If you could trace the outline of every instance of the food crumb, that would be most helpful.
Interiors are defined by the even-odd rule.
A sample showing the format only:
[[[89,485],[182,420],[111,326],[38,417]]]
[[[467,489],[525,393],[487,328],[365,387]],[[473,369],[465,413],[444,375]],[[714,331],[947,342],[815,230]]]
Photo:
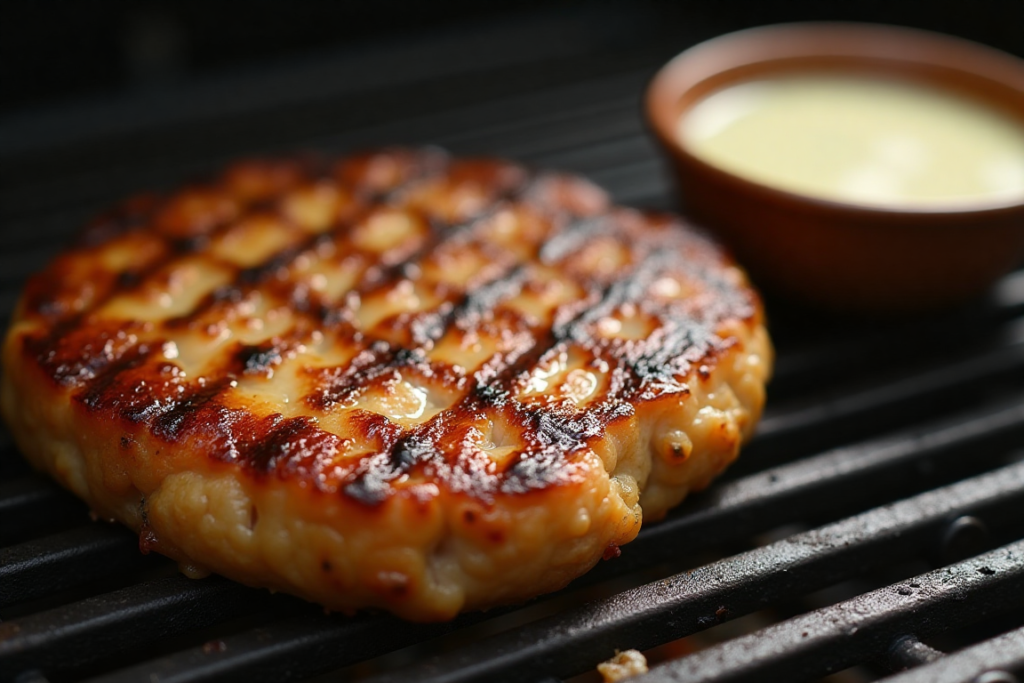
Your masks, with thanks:
[[[602,675],[604,683],[616,683],[638,675],[648,673],[647,661],[643,654],[634,649],[619,652],[617,649],[614,657],[597,665],[598,672]]]

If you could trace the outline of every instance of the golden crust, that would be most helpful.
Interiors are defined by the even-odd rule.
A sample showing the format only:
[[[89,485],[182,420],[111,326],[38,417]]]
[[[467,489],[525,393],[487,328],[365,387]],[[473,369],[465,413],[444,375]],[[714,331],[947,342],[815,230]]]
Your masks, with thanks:
[[[29,282],[5,343],[2,409],[25,455],[91,504],[99,514],[120,520],[140,532],[140,544],[192,567],[306,597],[338,610],[379,606],[411,619],[434,620],[555,590],[637,535],[642,515],[655,520],[692,490],[702,488],[734,458],[760,414],[772,357],[759,302],[742,272],[711,241],[674,218],[610,206],[602,190],[571,176],[534,173],[502,161],[454,161],[437,151],[387,150],[334,163],[254,162],[235,165],[214,182],[165,197],[138,197],[92,225],[81,241]]]

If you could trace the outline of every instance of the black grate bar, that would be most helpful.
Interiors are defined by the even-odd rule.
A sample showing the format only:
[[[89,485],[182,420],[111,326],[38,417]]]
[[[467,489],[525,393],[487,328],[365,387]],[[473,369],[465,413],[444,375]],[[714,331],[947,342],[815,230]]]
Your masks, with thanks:
[[[602,182],[601,175],[612,172],[625,174],[636,173],[643,167],[650,170],[640,175],[642,180],[650,179],[661,173],[662,167],[657,156],[654,144],[642,134],[643,130],[635,129],[630,134],[614,138],[606,138],[597,142],[565,149],[549,151],[535,159],[535,163],[543,167],[568,168],[585,173],[589,178],[607,187],[607,183]]]
[[[245,155],[285,153],[308,147],[321,151],[372,147],[380,145],[438,143],[448,146],[456,153],[483,153],[507,156],[535,163],[530,157],[560,149],[584,147],[605,141],[610,136],[632,136],[638,145],[649,145],[633,112],[637,89],[645,76],[632,73],[627,79],[617,78],[580,91],[576,99],[561,90],[544,93],[548,97],[503,101],[500,106],[478,106],[412,121],[377,124],[314,142],[298,141],[254,150],[252,142],[245,146]],[[112,203],[131,193],[177,184],[190,176],[207,174],[239,156],[239,149],[215,156],[208,150],[185,158],[148,157],[146,165],[130,164],[104,169],[93,168],[81,177],[53,180],[35,191],[47,200],[35,212],[7,222],[5,241],[21,252],[32,250],[35,264],[54,248],[54,237],[66,239],[103,205]],[[515,137],[507,136],[507,124],[479,133],[481,120],[506,121],[507,109],[522,110],[515,127],[522,132]],[[589,102],[605,87],[620,93],[612,104]],[[4,276],[9,282],[26,274],[35,266],[12,263],[18,268]],[[665,185],[661,178],[651,178],[653,188]]]
[[[96,524],[33,540],[14,546],[0,549],[0,607],[25,601],[101,578],[132,570],[143,565],[144,557],[138,550],[138,540],[134,534],[124,529]]]
[[[962,626],[1024,606],[1024,541],[1019,541],[967,561],[930,572],[905,582],[870,592],[836,605],[800,616],[655,668],[648,675],[637,678],[637,683],[681,682],[692,683],[730,683],[785,680],[794,682],[807,681],[879,657],[900,634],[910,632],[925,636]]]
[[[926,493],[690,571],[629,590],[480,641],[468,649],[430,658],[408,670],[392,672],[372,680],[447,683],[501,680],[527,680],[545,675],[570,676],[586,670],[612,655],[616,649],[645,649],[700,631],[722,621],[763,608],[769,604],[819,588],[851,576],[871,566],[911,557],[928,548],[953,516],[972,514],[995,526],[1014,517],[1024,498],[1024,462]],[[1015,566],[1006,561],[1007,571],[1024,577],[1024,560],[1014,553]]]
[[[643,160],[627,165],[595,170],[589,173],[589,177],[608,190],[614,201],[624,204],[632,204],[662,208],[672,208],[659,199],[671,192],[671,182],[665,173],[662,164],[658,161]]]
[[[44,479],[40,475],[31,474],[14,480],[0,483],[0,543],[4,543],[13,538],[21,537],[69,519],[82,518],[86,509],[85,505],[61,489],[55,484]]]
[[[947,467],[972,452],[972,464],[985,463],[984,452],[998,453],[1024,438],[1024,406],[1015,404],[953,421],[931,424],[911,432],[826,453],[735,480],[724,482],[676,511],[660,524],[644,526],[637,538],[622,549],[622,556],[614,562],[602,563],[583,580],[590,582],[611,578],[648,564],[673,559],[680,544],[721,545],[782,524],[825,513],[839,513],[864,502],[864,492],[869,482],[875,499],[905,492],[925,463],[932,468]],[[141,560],[134,537],[117,526],[93,525],[61,534],[0,551],[0,558],[30,557],[33,562],[10,559],[8,567],[0,560],[0,579],[11,582],[0,589],[0,605],[27,598],[26,589],[38,594],[67,584],[61,582],[91,580],[83,568],[97,562],[128,566]],[[86,541],[81,549],[73,547],[78,538]],[[54,489],[55,494],[70,499],[70,495]]]
[[[1018,270],[1002,278],[994,287],[990,297],[993,303],[997,306],[1010,306],[1019,307],[1024,305],[1024,270]]]
[[[983,681],[982,676],[990,672],[1003,672],[1024,673],[1024,627],[1023,627],[975,645],[909,671],[884,679],[885,683],[974,683]],[[1006,678],[993,680],[992,683],[1003,682]]]
[[[14,678],[20,672],[31,669],[40,669],[47,673],[68,669],[166,636],[200,628],[261,608],[265,602],[264,595],[218,577],[196,580],[174,575],[98,596],[55,609],[0,624],[0,678]]]
[[[608,141],[643,136],[643,126],[634,114],[637,106],[636,85],[642,82],[644,74],[640,72],[615,79],[614,88],[603,96],[600,102],[592,101],[586,90],[574,97],[572,103],[555,101],[557,93],[546,92],[537,94],[535,103],[523,99],[517,104],[522,111],[515,113],[512,118],[492,125],[481,125],[481,117],[497,118],[497,114],[479,107],[468,110],[469,116],[459,115],[466,127],[458,131],[448,122],[444,128],[451,129],[437,137],[438,142],[461,152],[508,155],[536,164],[552,161],[544,156],[569,152]],[[515,100],[502,103],[503,107],[516,106]],[[560,164],[562,160],[557,157],[553,160]]]
[[[1009,385],[1024,372],[1024,341],[1018,331],[1010,344],[986,354],[974,356],[917,373],[909,377],[875,383],[871,387],[829,400],[820,400],[803,408],[768,411],[759,426],[755,440],[748,450],[748,457],[738,463],[741,471],[753,462],[750,449],[757,449],[758,456],[789,457],[799,455],[794,449],[794,444],[813,449],[825,446],[822,440],[835,441],[861,434],[866,430],[876,430],[932,414],[947,405],[951,408],[959,406],[947,397],[962,395],[966,392],[1003,383]]]
[[[1013,320],[1024,314],[1024,291],[1011,295],[1013,282],[1020,279],[1024,285],[1024,271],[1018,271],[1004,278],[1006,292],[987,305],[957,316],[936,321],[928,320],[910,325],[869,332],[829,343],[819,343],[808,349],[790,351],[779,356],[773,369],[772,398],[777,400],[820,388],[822,376],[828,376],[832,382],[863,376],[865,368],[894,366],[900,362],[919,362],[923,355],[930,363],[947,363],[952,357],[962,357],[968,353],[984,355],[1020,336],[1021,320]],[[921,339],[929,339],[927,350],[922,348]],[[949,334],[950,328],[958,328],[958,335]]]
[[[158,103],[149,98],[84,102],[75,107],[50,107],[45,116],[15,115],[6,119],[0,145],[0,159],[15,161],[30,151],[34,155],[85,140],[123,136],[139,129],[159,130],[170,128],[197,129],[212,118],[241,118],[284,108],[294,109],[306,103],[322,106],[334,99],[358,99],[367,91],[402,89],[474,72],[486,78],[511,66],[524,70],[548,67],[566,58],[585,58],[591,63],[613,56],[623,48],[626,25],[636,31],[633,48],[649,46],[658,33],[657,15],[606,7],[524,18],[505,18],[499,26],[484,24],[425,36],[419,32],[391,39],[386,43],[319,55],[313,60],[299,59],[237,72],[228,76],[212,76],[163,92]],[[696,37],[675,33],[667,38],[677,47]]]
[[[20,456],[20,452],[15,445],[11,436],[5,427],[0,427],[0,478],[9,480],[16,476],[23,476],[30,471],[26,461]],[[3,321],[2,294],[0,294],[0,325]],[[0,483],[0,492],[5,488],[5,484]]]
[[[613,562],[603,563],[582,580],[588,583],[621,575],[633,569],[678,556],[677,547],[724,543],[793,519],[793,510],[805,514],[837,509],[846,499],[859,497],[862,481],[890,482],[898,486],[911,479],[922,458],[982,451],[996,446],[1001,441],[1018,441],[1024,434],[1024,407],[1018,406],[938,429],[929,429],[926,435],[915,434],[863,447],[859,450],[845,449],[722,485],[696,507],[691,506],[660,524],[644,527],[635,541],[624,548],[622,556]],[[303,661],[303,671],[316,671],[344,665],[347,651],[336,647],[323,650],[321,628],[338,629],[336,622],[319,619],[297,619],[280,633],[272,626],[266,627],[281,636],[273,648],[250,661],[251,651],[266,646],[266,628],[225,640],[228,650],[212,654],[202,648],[171,655],[152,666],[175,675],[174,680],[205,680],[230,662],[247,670],[268,667],[279,657],[290,662]],[[466,615],[455,624],[464,628],[466,618],[476,619],[479,615]],[[391,622],[394,628],[401,628],[400,622]]]
[[[633,66],[602,75],[595,71],[589,79],[564,87],[531,85],[530,92],[509,94],[509,89],[498,89],[490,99],[471,101],[429,113],[393,102],[386,109],[399,114],[389,121],[368,114],[368,102],[335,103],[338,111],[317,110],[316,117],[325,119],[316,125],[300,125],[294,112],[278,117],[266,130],[240,131],[238,125],[227,125],[225,130],[198,131],[192,128],[174,144],[169,144],[165,133],[152,139],[153,149],[136,151],[119,164],[87,167],[60,176],[56,167],[45,182],[10,186],[0,193],[7,216],[34,222],[58,209],[64,211],[77,205],[108,202],[130,192],[157,187],[219,166],[243,154],[270,153],[310,147],[320,150],[361,148],[383,144],[436,142],[449,143],[458,148],[470,147],[493,154],[517,154],[516,146],[502,139],[508,133],[507,122],[520,119],[517,128],[537,128],[550,121],[556,124],[550,134],[541,129],[532,141],[526,132],[519,136],[525,153],[561,148],[573,137],[561,141],[565,118],[576,118],[576,146],[599,142],[608,124],[597,122],[610,117],[617,127],[627,122],[638,137],[643,131],[633,111],[629,111],[626,103],[636,105],[637,95],[652,70]],[[414,115],[401,116],[407,110]]]
[[[923,665],[942,657],[943,653],[931,647],[912,636],[904,636],[896,641],[890,648],[886,658],[886,663],[894,672]]]
[[[88,683],[128,683],[143,680],[159,683],[194,683],[222,681],[228,677],[253,683],[293,680],[306,677],[325,670],[372,658],[430,638],[438,637],[458,628],[465,628],[489,616],[479,613],[462,615],[457,621],[446,624],[413,624],[382,615],[351,618],[316,615],[295,617],[218,640],[212,647],[208,644],[92,679]]]
[[[764,531],[783,524],[802,521],[828,512],[839,513],[862,506],[870,493],[876,503],[883,496],[891,496],[907,490],[928,469],[949,468],[968,459],[985,462],[987,453],[1000,453],[1024,440],[1024,405],[1018,404],[953,422],[937,423],[900,435],[843,448],[719,484],[705,494],[679,508],[660,523],[643,527],[635,540],[622,548],[622,555],[614,562],[600,564],[592,573],[626,570],[618,565],[642,566],[676,557],[679,547],[712,547]]]

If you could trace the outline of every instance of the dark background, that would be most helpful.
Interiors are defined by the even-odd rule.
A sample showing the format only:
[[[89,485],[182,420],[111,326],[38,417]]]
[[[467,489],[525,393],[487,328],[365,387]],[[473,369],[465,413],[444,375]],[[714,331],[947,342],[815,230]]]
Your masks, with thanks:
[[[159,87],[252,66],[358,49],[370,43],[416,38],[423,33],[467,33],[483,22],[518,21],[556,6],[569,18],[589,4],[576,0],[475,2],[467,0],[344,2],[217,2],[194,0],[171,2],[138,2],[131,0],[96,0],[89,2],[45,3],[7,2],[0,9],[0,114],[73,100]],[[647,2],[648,10],[658,16],[657,27],[665,36],[676,30],[686,37],[683,47],[695,38],[755,25],[785,21],[831,19],[875,21],[918,26],[967,37],[1024,56],[1024,0],[960,0],[954,1],[862,0],[767,2],[727,0],[715,2]],[[628,35],[629,27],[623,27],[623,41],[636,37]]]
[[[375,145],[439,143],[457,154],[486,154],[584,174],[626,205],[678,209],[669,173],[643,122],[640,94],[661,63],[698,41],[747,26],[795,20],[836,19],[896,23],[961,35],[1024,56],[1024,0],[748,2],[507,2],[197,2],[107,2],[0,3],[0,330],[13,309],[26,278],[41,268],[102,208],[138,191],[175,188],[243,156],[305,152],[336,154]],[[779,356],[761,431],[729,476],[753,475],[719,499],[714,492],[675,531],[626,548],[632,581],[665,573],[665,552],[697,562],[811,526],[993,468],[1019,454],[1024,426],[1019,397],[1024,375],[1024,270],[1018,270],[968,309],[917,320],[877,322],[844,317],[826,320],[772,300],[767,305]],[[27,475],[5,430],[0,429],[0,544],[26,542],[8,568],[7,597],[26,591],[21,635],[56,683],[137,666],[120,680],[147,680],[166,655],[178,672],[235,661],[234,679],[312,675],[443,631],[406,631],[396,622],[338,635],[338,623],[314,607],[266,607],[258,597],[140,573],[136,538],[109,527],[85,527],[85,512],[45,483]],[[866,536],[838,543],[816,543],[813,559],[855,580],[793,600],[773,600],[778,619],[922,572],[923,558],[907,566]],[[1020,520],[1002,512],[1024,497],[1018,480],[996,473],[984,480],[964,481],[955,501],[1001,534],[992,543],[1022,537]],[[934,506],[914,504],[897,555],[944,555],[950,545],[964,551],[953,525],[930,541]],[[647,621],[623,612],[621,595],[590,614],[596,626],[666,634],[687,620],[657,609]],[[950,650],[1021,624],[1020,609],[1011,622],[996,619],[965,635],[963,618],[933,618],[930,625],[954,630],[937,648]],[[743,593],[767,601],[748,573],[764,567],[744,561],[730,567]],[[577,611],[539,638],[582,632]],[[783,572],[762,587],[795,595],[791,574]],[[973,615],[976,594],[956,593],[956,614]],[[977,590],[1008,584],[1003,574],[985,574]],[[461,631],[477,657],[478,624]],[[224,637],[231,648],[212,654],[206,647]],[[592,650],[565,649],[565,656],[589,658]],[[781,480],[764,469],[787,462]],[[524,657],[520,663],[548,666],[543,658]]]

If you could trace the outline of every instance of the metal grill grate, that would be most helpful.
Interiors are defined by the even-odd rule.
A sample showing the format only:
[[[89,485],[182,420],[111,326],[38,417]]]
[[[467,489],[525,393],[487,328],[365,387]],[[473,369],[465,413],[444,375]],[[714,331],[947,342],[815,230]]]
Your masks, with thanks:
[[[86,507],[25,467],[5,431],[0,436],[0,680],[191,681],[303,679],[329,672],[378,681],[547,681],[585,673],[620,648],[655,648],[751,613],[770,613],[777,623],[660,665],[643,681],[809,681],[854,665],[865,665],[852,680],[873,680],[910,666],[891,681],[1009,681],[1024,671],[1024,468],[1017,451],[1024,443],[1024,271],[1007,277],[987,303],[937,318],[881,325],[818,319],[769,301],[779,358],[768,411],[755,440],[726,476],[658,524],[645,527],[634,543],[565,590],[524,607],[463,616],[451,624],[415,626],[384,615],[336,616],[292,599],[245,588],[223,579],[187,580],[161,558],[140,555],[132,533],[88,520]],[[276,90],[259,89],[246,73],[170,92],[154,100],[139,97],[0,121],[0,317],[7,319],[23,278],[41,265],[96,207],[135,189],[176,183],[236,155],[307,147],[335,151],[386,143],[440,143],[459,153],[484,153],[582,172],[608,188],[619,202],[671,208],[668,179],[640,121],[638,94],[657,65],[700,35],[664,36],[654,14],[603,9],[574,18],[585,27],[557,43],[522,51],[550,17],[405,46],[400,56],[416,68],[398,74],[395,49],[289,65],[274,74]],[[600,26],[627,19],[640,40],[630,44]],[[475,62],[461,57],[479,43],[491,45],[490,58]]]

